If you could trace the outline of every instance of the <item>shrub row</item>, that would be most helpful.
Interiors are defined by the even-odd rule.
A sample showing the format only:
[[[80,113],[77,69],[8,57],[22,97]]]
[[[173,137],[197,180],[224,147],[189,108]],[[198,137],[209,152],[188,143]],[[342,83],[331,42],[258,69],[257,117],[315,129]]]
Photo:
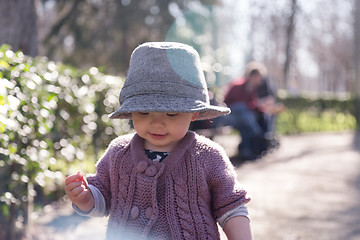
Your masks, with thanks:
[[[108,114],[118,107],[118,94],[123,82],[121,78],[102,74],[99,69],[94,67],[84,70],[78,70],[68,66],[50,61],[44,57],[31,58],[20,52],[14,52],[4,44],[0,49],[0,193],[0,239],[14,239],[17,233],[22,234],[24,227],[30,220],[33,198],[41,199],[44,203],[49,200],[42,197],[47,190],[52,191],[59,189],[58,185],[62,185],[65,175],[73,171],[72,165],[90,161],[94,163],[97,154],[115,135],[119,135],[129,131],[129,124],[125,121],[109,121]]]
[[[280,134],[291,134],[307,132],[336,131],[349,130],[356,130],[356,120],[354,116],[355,108],[355,99],[351,98],[342,99],[334,98],[314,98],[302,97],[289,97],[277,99],[286,106],[286,110],[284,112],[280,113],[277,119],[277,129]]]

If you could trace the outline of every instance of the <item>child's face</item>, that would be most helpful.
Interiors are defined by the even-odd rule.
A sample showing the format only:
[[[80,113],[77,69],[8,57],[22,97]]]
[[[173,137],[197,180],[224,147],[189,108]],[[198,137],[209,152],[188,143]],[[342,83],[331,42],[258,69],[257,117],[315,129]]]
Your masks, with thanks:
[[[170,152],[174,149],[177,144],[186,134],[188,130],[190,123],[195,120],[199,113],[169,113],[147,112],[135,112],[131,114],[134,127],[139,136],[145,139],[145,148],[153,151]]]

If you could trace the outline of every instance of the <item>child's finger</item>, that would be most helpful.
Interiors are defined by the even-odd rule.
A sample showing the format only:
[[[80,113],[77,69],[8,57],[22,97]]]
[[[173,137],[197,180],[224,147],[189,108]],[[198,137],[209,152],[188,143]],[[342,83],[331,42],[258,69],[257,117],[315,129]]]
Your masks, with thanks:
[[[82,191],[87,190],[87,189],[83,183],[82,181],[74,181],[76,182],[72,182],[65,186],[65,190],[66,194],[72,196],[74,198],[78,196]]]
[[[82,177],[81,173],[77,172],[79,173],[72,175],[68,176],[65,180],[65,184],[67,185],[73,182]]]
[[[90,191],[87,189],[82,188],[80,192],[75,196],[75,201],[79,203],[83,201],[89,197]]]
[[[88,184],[86,179],[83,173],[84,172],[79,171],[78,174],[80,174],[80,177],[75,181],[82,181],[86,188],[88,188]]]
[[[68,189],[70,191],[71,191],[76,188],[84,184],[83,183],[82,181],[74,181],[72,182],[71,182],[65,186],[67,190]]]
[[[77,187],[72,190],[71,191],[74,197],[76,197],[85,190],[86,190],[85,186],[83,185],[81,185]]]
[[[78,179],[75,180],[82,180],[83,176],[84,175],[82,171],[78,171],[77,174],[79,176]]]
[[[87,189],[88,187],[88,183],[86,177],[83,176],[82,178],[83,184],[84,184]]]

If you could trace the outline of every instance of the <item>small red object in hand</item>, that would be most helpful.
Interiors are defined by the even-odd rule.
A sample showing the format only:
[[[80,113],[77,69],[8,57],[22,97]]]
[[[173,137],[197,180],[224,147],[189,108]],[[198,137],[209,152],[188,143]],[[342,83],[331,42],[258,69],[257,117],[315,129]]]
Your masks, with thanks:
[[[75,180],[75,182],[80,181],[82,181],[86,188],[88,188],[88,184],[87,183],[86,178],[84,178],[84,174],[80,171],[76,173],[81,176]]]

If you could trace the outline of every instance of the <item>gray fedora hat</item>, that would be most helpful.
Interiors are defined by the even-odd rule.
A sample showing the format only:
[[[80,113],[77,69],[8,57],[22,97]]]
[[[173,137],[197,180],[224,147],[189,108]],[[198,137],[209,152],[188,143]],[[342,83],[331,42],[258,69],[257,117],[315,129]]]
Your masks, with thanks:
[[[231,113],[229,108],[210,105],[207,87],[199,56],[196,50],[189,45],[172,42],[149,42],[138,46],[133,52],[130,61],[130,65],[127,77],[121,90],[119,99],[120,103],[120,109],[110,115],[110,118],[116,118],[131,119],[131,112],[183,112],[188,113],[199,112],[198,120],[210,119]]]

